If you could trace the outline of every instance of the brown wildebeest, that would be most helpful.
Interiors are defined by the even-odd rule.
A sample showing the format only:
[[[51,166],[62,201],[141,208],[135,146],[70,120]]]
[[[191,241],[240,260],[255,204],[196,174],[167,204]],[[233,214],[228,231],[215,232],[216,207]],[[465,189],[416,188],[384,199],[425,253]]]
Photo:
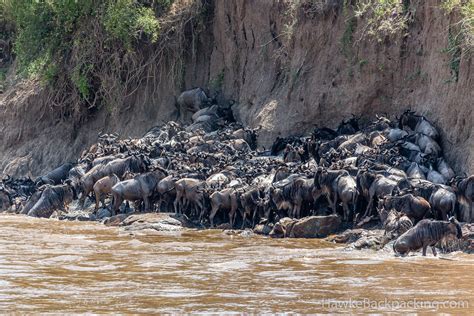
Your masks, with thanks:
[[[235,220],[237,212],[238,204],[238,199],[236,190],[231,188],[227,188],[220,191],[213,192],[210,196],[210,201],[212,209],[209,217],[212,228],[214,225],[214,217],[218,211],[224,209],[229,211],[229,222],[232,228],[234,227]],[[203,216],[201,212],[201,220]]]
[[[99,207],[99,200],[102,204],[103,208],[106,208],[104,201],[104,196],[111,193],[112,187],[119,182],[120,182],[120,179],[114,174],[102,178],[100,179],[95,183],[93,187],[93,192],[94,190],[96,200],[95,209],[96,211]]]
[[[395,253],[404,256],[408,254],[411,251],[423,250],[423,256],[426,256],[426,250],[428,246],[432,247],[433,255],[436,256],[436,251],[434,246],[441,240],[448,237],[457,237],[458,239],[462,238],[462,232],[461,227],[457,220],[452,216],[448,221],[440,221],[428,219],[421,220],[418,224],[404,233],[394,242],[393,247]]]
[[[385,196],[383,204],[385,208],[389,210],[393,209],[406,215],[416,223],[424,218],[426,214],[430,212],[431,208],[429,202],[422,197],[411,194],[405,194],[401,196]]]
[[[194,207],[194,213],[198,214],[202,214],[204,207],[204,194],[205,182],[203,181],[192,178],[184,178],[175,182],[176,196],[174,203],[175,214],[184,213],[183,209],[188,207],[192,203]]]

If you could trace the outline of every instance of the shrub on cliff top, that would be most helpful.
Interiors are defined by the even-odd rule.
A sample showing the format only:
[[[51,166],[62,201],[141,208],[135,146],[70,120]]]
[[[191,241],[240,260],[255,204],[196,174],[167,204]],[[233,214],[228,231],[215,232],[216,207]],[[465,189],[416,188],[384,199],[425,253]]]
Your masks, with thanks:
[[[41,1],[21,0],[3,0],[0,8],[16,27],[14,49],[21,72],[28,75],[43,75],[49,65],[68,55],[73,47],[74,36],[79,24],[91,19],[96,19],[103,25],[105,30],[112,38],[120,40],[125,47],[131,49],[135,41],[147,37],[151,42],[157,41],[159,26],[153,7],[163,8],[171,4],[171,0],[151,1],[151,5],[145,6],[142,1],[132,0],[45,0]]]

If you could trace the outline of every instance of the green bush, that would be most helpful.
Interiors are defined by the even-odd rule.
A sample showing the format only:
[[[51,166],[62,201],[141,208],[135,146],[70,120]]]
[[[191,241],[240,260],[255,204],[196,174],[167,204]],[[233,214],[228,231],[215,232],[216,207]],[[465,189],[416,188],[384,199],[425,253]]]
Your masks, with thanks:
[[[133,40],[135,40],[139,38],[141,34],[146,34],[154,43],[158,38],[159,24],[154,12],[151,8],[142,6],[134,0],[119,0],[109,2],[106,8],[103,20],[106,31],[123,42],[123,43],[127,48],[131,48]]]
[[[408,21],[408,8],[405,1],[395,0],[359,0],[356,5],[355,14],[356,18],[364,18],[365,25],[362,27],[369,35],[379,40],[383,40],[384,37],[399,34],[407,29]]]
[[[30,76],[35,75],[46,75],[50,79],[55,76],[51,72],[58,66],[50,66],[51,63],[60,63],[72,51],[74,35],[80,23],[84,23],[96,17],[104,27],[105,31],[111,35],[111,40],[118,39],[128,50],[132,49],[136,40],[145,38],[155,43],[159,35],[159,26],[157,17],[152,7],[147,7],[139,1],[135,0],[44,0],[37,1],[27,0],[1,0],[0,6],[3,16],[15,25],[15,33],[14,49],[19,67],[20,73]],[[152,1],[153,7],[162,10],[171,4],[171,0]]]

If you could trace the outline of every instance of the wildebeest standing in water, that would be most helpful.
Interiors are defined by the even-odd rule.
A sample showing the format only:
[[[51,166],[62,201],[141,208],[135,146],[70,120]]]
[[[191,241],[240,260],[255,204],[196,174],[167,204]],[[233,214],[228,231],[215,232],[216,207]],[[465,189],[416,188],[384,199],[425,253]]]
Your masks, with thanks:
[[[404,256],[408,254],[411,251],[423,250],[423,256],[426,256],[426,250],[428,246],[432,247],[433,255],[436,256],[436,251],[434,246],[440,241],[445,238],[451,237],[462,238],[462,231],[459,223],[453,216],[447,221],[439,221],[428,219],[421,220],[417,225],[403,234],[394,242],[393,247],[395,253]]]

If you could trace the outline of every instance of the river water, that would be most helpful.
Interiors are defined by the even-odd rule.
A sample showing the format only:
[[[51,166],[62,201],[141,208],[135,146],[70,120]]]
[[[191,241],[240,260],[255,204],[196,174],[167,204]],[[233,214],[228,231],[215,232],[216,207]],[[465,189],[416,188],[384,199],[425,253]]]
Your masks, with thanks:
[[[354,251],[320,240],[281,239],[277,240],[258,236],[227,235],[221,231],[192,231],[146,235],[131,235],[116,228],[94,223],[57,221],[14,216],[0,216],[0,312],[36,312],[95,313],[108,312],[139,313],[164,312],[295,312],[307,313],[347,311],[352,312],[381,312],[437,311],[471,314],[474,308],[474,257],[459,253],[444,255],[440,258],[413,256],[406,258],[395,258],[391,252]]]

